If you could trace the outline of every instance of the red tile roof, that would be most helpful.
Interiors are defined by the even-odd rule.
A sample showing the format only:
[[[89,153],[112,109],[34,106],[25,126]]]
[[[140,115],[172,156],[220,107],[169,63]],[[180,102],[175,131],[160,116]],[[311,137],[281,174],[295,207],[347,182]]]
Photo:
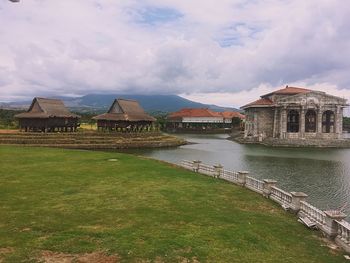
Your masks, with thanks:
[[[236,117],[242,119],[246,118],[245,117],[244,115],[238,112],[224,111],[226,112],[222,112],[221,115],[225,118],[232,118]]]
[[[279,95],[291,95],[303,93],[307,93],[311,91],[311,90],[303,88],[296,87],[292,87],[286,86],[285,88],[277,90],[273,92],[266,94],[260,97],[266,97],[274,94]]]
[[[169,118],[173,118],[192,117],[221,117],[223,116],[219,113],[206,108],[184,108],[179,111],[172,113],[167,117]]]
[[[269,99],[265,98],[260,98],[262,99],[259,99],[251,103],[245,105],[241,107],[242,109],[251,107],[256,106],[269,106],[273,105],[273,101]]]

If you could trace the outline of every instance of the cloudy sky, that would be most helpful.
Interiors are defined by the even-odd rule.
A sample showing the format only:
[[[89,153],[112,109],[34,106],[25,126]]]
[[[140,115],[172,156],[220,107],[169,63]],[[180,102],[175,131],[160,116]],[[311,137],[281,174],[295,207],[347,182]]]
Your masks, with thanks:
[[[18,4],[5,0],[0,0],[0,101],[8,101],[36,96],[79,95],[95,93],[176,94],[198,101],[228,106],[239,106],[263,94],[287,84],[317,89],[350,99],[350,4],[343,0],[190,0],[21,0]]]

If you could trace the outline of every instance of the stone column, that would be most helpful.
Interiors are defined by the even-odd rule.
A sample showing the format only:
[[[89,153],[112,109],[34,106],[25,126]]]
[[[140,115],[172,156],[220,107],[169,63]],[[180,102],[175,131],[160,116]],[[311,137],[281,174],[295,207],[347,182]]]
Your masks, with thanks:
[[[292,197],[292,201],[291,208],[296,214],[300,209],[300,202],[305,200],[306,199],[308,195],[302,192],[291,192]]]
[[[322,230],[327,236],[328,237],[332,239],[336,237],[338,233],[338,225],[335,221],[337,220],[340,221],[346,218],[346,215],[340,211],[337,211],[331,210],[329,211],[324,211],[324,212],[326,215],[326,223],[323,227],[322,225]]]
[[[238,174],[238,181],[237,183],[242,186],[244,186],[246,183],[246,178],[249,174],[249,172],[247,171],[239,171]]]
[[[198,172],[199,170],[199,166],[201,163],[201,161],[199,160],[194,160],[193,163],[193,170],[194,172]]]
[[[340,106],[337,105],[336,108],[335,117],[334,115],[335,119],[335,128],[336,138],[340,138],[340,124],[342,117],[340,113]]]
[[[273,138],[277,137],[276,136],[277,130],[277,109],[275,106],[274,111],[274,115],[273,130]]]
[[[304,138],[305,136],[305,108],[302,106],[300,113],[300,138]]]
[[[223,166],[220,164],[216,165],[213,166],[215,170],[214,175],[215,178],[220,178],[221,175],[223,171]]]
[[[339,122],[339,128],[340,138],[342,138],[343,134],[343,109],[344,108],[340,107],[340,114],[339,119],[340,117]]]
[[[264,182],[263,191],[263,196],[268,198],[270,196],[271,192],[271,188],[275,186],[276,186],[277,182],[276,180],[268,179],[264,179],[263,182]]]
[[[284,107],[280,109],[282,110],[281,111],[280,116],[281,116],[280,123],[280,137],[281,139],[285,139],[286,137],[286,133],[287,117],[286,108]]]
[[[317,112],[317,135],[321,137],[322,131],[322,108],[320,107]]]

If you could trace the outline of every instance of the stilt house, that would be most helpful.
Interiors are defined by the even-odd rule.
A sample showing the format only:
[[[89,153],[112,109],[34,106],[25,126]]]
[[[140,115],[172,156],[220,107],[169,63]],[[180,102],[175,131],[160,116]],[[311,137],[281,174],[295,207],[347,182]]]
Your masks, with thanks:
[[[137,132],[143,130],[150,130],[156,119],[149,115],[144,110],[137,101],[133,100],[119,99],[115,99],[115,100],[107,113],[106,113],[93,117],[93,119],[97,120],[97,124],[98,130],[122,131]]]
[[[58,131],[61,132],[72,132],[77,130],[79,120],[80,116],[70,112],[65,106],[61,100],[56,99],[38,98],[34,98],[28,111],[14,116],[19,120],[19,127],[21,131],[23,130],[27,132],[31,131],[50,132]]]

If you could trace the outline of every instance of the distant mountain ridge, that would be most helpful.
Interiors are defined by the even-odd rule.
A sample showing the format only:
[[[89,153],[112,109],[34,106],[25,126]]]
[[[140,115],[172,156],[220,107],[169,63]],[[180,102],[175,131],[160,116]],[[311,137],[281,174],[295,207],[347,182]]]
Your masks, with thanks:
[[[100,111],[108,109],[114,100],[116,98],[120,98],[136,100],[140,103],[143,108],[148,112],[155,112],[159,111],[164,112],[172,112],[180,110],[182,108],[208,108],[217,111],[241,111],[234,108],[224,107],[196,102],[186,99],[177,95],[141,95],[119,94],[88,94],[81,97],[66,97],[62,96],[54,98],[62,99],[67,107],[78,109],[80,108],[85,111],[89,108]],[[8,107],[19,107],[28,106],[32,101],[20,101],[18,102],[4,103],[1,105]]]

